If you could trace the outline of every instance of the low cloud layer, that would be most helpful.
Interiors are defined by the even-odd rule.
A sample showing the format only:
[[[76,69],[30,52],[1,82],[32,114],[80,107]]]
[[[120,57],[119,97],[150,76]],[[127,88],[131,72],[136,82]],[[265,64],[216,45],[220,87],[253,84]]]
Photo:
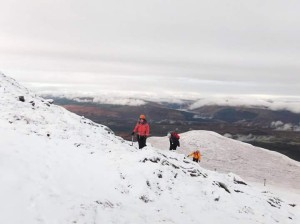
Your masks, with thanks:
[[[239,97],[235,96],[233,97],[216,97],[210,98],[212,97],[205,98],[198,100],[190,106],[190,109],[196,109],[206,105],[210,105],[231,106],[243,106],[253,108],[264,108],[272,110],[288,110],[295,113],[300,113],[300,97],[288,98],[280,97],[274,98],[276,97],[266,96],[247,96]]]
[[[282,131],[293,131],[300,132],[300,122],[299,125],[295,125],[290,123],[284,123],[281,121],[275,121],[271,123],[271,128],[274,128],[275,130]]]
[[[208,96],[204,97],[195,93],[188,94],[187,92],[170,92],[158,93],[138,91],[110,91],[98,89],[96,92],[90,91],[88,87],[85,91],[73,91],[72,93],[70,88],[74,88],[74,86],[70,87],[66,86],[59,86],[53,85],[51,90],[47,90],[47,91],[36,88],[32,84],[31,88],[35,90],[38,94],[47,96],[48,95],[55,97],[63,97],[80,101],[83,100],[96,103],[103,103],[121,105],[125,105],[138,106],[146,104],[148,101],[153,102],[162,103],[164,102],[180,104],[190,104],[189,109],[191,110],[199,108],[203,106],[217,105],[222,106],[241,106],[251,108],[262,108],[276,111],[281,110],[287,110],[296,113],[300,113],[300,97],[278,97],[253,95],[235,96],[214,96],[216,97]],[[58,87],[61,91],[57,91]],[[89,98],[87,99],[81,99],[83,98]]]

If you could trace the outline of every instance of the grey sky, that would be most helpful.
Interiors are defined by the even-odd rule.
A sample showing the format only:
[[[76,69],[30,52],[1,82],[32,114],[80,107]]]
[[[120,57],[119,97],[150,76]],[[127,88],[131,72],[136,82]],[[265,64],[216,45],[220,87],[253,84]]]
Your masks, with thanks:
[[[75,0],[29,0],[25,1],[15,0],[6,1],[0,0],[0,70],[22,82],[35,83],[35,87],[56,91],[64,90],[74,92],[99,90],[127,92],[132,91],[151,93],[163,92],[170,95],[174,92],[179,94],[194,95],[233,95],[237,94],[281,96],[300,96],[300,2],[295,0],[284,1],[274,0],[229,1],[219,0],[204,1],[200,0],[129,0],[125,1]],[[55,84],[63,84],[54,89]],[[76,88],[72,88],[72,84],[76,84]]]

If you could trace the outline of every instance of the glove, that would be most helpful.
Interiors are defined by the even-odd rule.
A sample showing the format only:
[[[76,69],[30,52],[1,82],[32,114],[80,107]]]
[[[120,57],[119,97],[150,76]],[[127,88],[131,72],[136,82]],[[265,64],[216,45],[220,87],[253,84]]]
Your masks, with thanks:
[[[135,133],[136,132],[132,132],[131,135],[134,135]]]

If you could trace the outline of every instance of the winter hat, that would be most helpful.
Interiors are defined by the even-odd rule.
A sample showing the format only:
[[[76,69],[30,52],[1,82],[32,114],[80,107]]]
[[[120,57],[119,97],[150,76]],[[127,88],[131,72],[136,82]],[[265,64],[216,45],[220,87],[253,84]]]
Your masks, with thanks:
[[[145,119],[145,115],[141,114],[139,118],[141,119]]]

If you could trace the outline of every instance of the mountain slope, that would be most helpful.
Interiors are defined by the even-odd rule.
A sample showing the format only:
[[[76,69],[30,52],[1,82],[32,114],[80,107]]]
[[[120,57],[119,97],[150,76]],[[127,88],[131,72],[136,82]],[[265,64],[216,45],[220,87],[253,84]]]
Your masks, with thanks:
[[[290,205],[269,192],[262,193],[259,189],[251,187],[234,174],[221,174],[203,169],[199,165],[189,161],[182,155],[161,151],[150,146],[143,150],[138,150],[136,145],[132,146],[121,138],[114,135],[109,128],[94,123],[82,117],[77,116],[37,96],[8,77],[0,74],[0,194],[1,201],[0,206],[1,214],[0,223],[150,223],[198,223],[202,220],[206,223],[296,223],[300,220],[297,208]],[[19,101],[19,96],[24,96],[25,102]]]
[[[293,160],[281,154],[253,146],[249,144],[234,140],[209,131],[197,130],[180,134],[181,138],[180,142],[182,146],[176,151],[179,153],[188,154],[193,150],[200,149],[203,159],[201,162],[202,167],[212,170],[217,170],[223,172],[232,172],[239,175],[248,181],[263,183],[265,178],[269,184],[279,186],[279,187],[292,188],[300,192],[300,163]],[[166,137],[151,137],[149,140],[154,147],[167,150],[169,145],[168,138]]]

